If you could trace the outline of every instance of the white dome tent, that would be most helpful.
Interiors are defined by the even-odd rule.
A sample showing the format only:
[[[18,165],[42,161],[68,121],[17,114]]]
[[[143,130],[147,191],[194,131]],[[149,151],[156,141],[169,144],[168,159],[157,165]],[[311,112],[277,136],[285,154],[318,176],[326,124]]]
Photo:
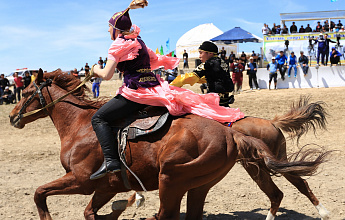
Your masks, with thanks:
[[[204,41],[208,41],[213,38],[222,34],[224,33],[221,30],[211,23],[206,23],[208,24],[203,24],[196,27],[190,30],[180,37],[176,45],[176,54],[178,58],[182,58],[185,49],[188,54],[188,58],[198,58],[199,56],[198,48]],[[237,44],[225,44],[216,42],[217,47],[218,45],[219,51],[224,47],[224,48],[227,52],[228,57],[231,51],[237,52]]]

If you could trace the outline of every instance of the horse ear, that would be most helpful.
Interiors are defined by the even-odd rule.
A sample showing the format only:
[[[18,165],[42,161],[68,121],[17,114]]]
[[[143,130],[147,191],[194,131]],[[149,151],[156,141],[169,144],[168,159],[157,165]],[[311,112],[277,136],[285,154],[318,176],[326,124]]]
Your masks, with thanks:
[[[38,72],[38,74],[36,79],[36,83],[39,84],[43,81],[43,70],[40,68]]]

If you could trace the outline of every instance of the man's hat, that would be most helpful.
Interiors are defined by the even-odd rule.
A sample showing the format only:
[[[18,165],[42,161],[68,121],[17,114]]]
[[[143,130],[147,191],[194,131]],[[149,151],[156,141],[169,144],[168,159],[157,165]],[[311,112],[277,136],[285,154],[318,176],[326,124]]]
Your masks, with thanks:
[[[272,60],[275,60],[275,57],[272,57]]]
[[[253,59],[253,57],[250,57],[249,60]]]
[[[6,85],[5,90],[10,88],[7,86]]]
[[[205,51],[207,52],[211,52],[217,54],[218,52],[218,47],[213,43],[209,41],[206,41],[204,42],[200,45],[199,50]]]

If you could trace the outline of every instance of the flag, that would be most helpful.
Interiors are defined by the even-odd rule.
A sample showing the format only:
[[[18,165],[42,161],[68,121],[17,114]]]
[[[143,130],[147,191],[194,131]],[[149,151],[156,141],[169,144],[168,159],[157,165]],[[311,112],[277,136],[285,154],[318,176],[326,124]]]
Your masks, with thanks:
[[[167,53],[169,53],[170,49],[170,39],[168,38],[167,42],[166,40]]]
[[[160,54],[163,55],[164,55],[163,46],[161,44]]]
[[[157,48],[155,53],[157,54],[160,54],[158,47]]]
[[[336,2],[338,0],[331,0],[331,2]]]
[[[175,51],[172,51],[172,55],[170,56],[174,57],[175,53]]]

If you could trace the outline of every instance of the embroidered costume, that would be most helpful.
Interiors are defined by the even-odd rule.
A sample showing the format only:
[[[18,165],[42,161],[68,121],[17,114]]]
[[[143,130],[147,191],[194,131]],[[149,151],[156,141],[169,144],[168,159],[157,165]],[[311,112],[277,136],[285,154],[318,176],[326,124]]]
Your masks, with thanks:
[[[125,36],[132,40],[123,40],[123,36],[119,37],[122,44],[118,44],[116,39],[110,48],[108,59],[112,59],[124,61],[124,65],[118,64],[118,66],[124,66],[132,68],[124,70],[124,85],[116,92],[129,100],[138,103],[155,106],[165,106],[169,111],[169,113],[176,116],[190,113],[222,122],[233,122],[245,116],[239,109],[230,108],[226,108],[219,106],[220,96],[216,93],[225,94],[233,90],[233,85],[231,79],[222,73],[223,69],[219,70],[218,64],[224,63],[220,58],[216,57],[201,65],[192,73],[195,75],[189,74],[190,77],[184,77],[178,76],[179,79],[184,78],[186,82],[193,84],[196,82],[203,82],[207,81],[202,77],[207,77],[210,90],[216,92],[207,94],[198,94],[186,89],[178,88],[172,85],[180,86],[178,83],[170,85],[150,72],[148,73],[141,73],[135,70],[135,65],[127,65],[127,62],[134,62],[137,58],[131,61],[131,59],[139,54],[140,49],[146,49],[150,57],[150,63],[152,68],[163,66],[167,69],[172,69],[178,65],[180,59],[157,55],[143,44],[137,44],[137,50],[129,46],[123,46],[123,44],[134,44],[131,42],[142,41],[138,36],[140,29],[135,26],[136,33],[132,36]],[[147,63],[148,57],[145,56],[135,63]],[[210,72],[205,69],[213,68],[215,71]],[[136,68],[148,68],[144,65]],[[125,51],[131,53],[129,56]],[[117,54],[112,52],[117,50]]]

